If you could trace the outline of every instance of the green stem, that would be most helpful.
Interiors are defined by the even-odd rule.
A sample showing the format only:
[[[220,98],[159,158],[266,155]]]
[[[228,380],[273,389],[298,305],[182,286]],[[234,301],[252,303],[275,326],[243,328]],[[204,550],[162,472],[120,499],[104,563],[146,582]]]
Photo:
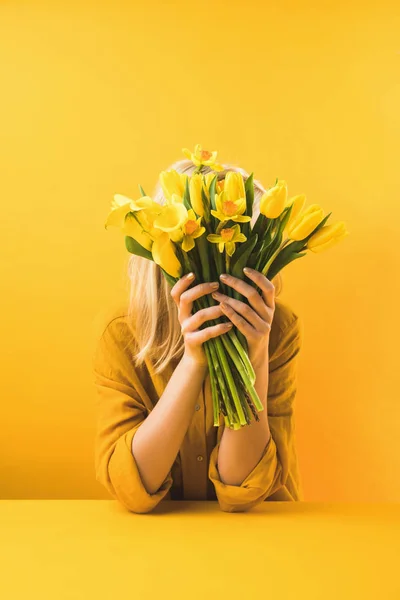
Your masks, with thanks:
[[[224,339],[224,344],[230,356],[242,378],[243,381],[256,407],[260,411],[264,409],[263,405],[255,389],[253,383],[250,379],[246,369],[242,363],[241,359],[235,351],[234,347],[229,339],[229,333],[233,333],[228,331],[228,336]]]
[[[224,347],[220,337],[214,338],[216,345],[217,352],[219,357],[221,366],[227,381],[229,388],[231,394],[234,402],[239,421],[241,425],[246,425],[247,423],[240,401],[238,394],[238,391],[235,385],[226,356],[224,352]],[[241,371],[246,375],[244,372],[244,369]],[[248,379],[246,380],[250,383]]]
[[[255,372],[247,353],[242,346],[239,341],[234,331],[232,330],[228,332],[228,337],[233,343],[240,357],[243,362],[248,374],[250,380],[254,385],[255,381]]]
[[[219,426],[219,408],[218,399],[217,380],[217,376],[215,372],[214,364],[212,356],[211,350],[206,342],[204,347],[207,357],[209,369],[210,379],[212,394],[213,408],[214,426]]]
[[[281,251],[289,241],[288,237],[277,249],[272,255],[265,265],[264,266],[261,272],[262,272],[263,275],[266,275],[272,263]]]
[[[216,344],[217,338],[211,338],[205,342],[205,345],[209,347],[212,364],[212,368],[214,368],[215,373],[226,409],[229,418],[232,419],[233,415],[231,405],[231,401],[225,382],[228,384],[229,379],[222,363],[221,354],[218,350]],[[199,308],[203,308],[208,305],[206,299],[204,296],[195,300],[194,305],[197,311]],[[214,425],[219,416],[219,407],[217,407],[217,414],[214,414]],[[214,325],[214,320],[211,321]],[[224,333],[221,337],[225,335]]]

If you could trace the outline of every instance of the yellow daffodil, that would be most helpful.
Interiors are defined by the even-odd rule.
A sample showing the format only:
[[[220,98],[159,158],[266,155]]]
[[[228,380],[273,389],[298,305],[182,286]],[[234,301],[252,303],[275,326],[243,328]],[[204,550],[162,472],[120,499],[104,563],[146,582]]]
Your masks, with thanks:
[[[251,217],[243,214],[246,209],[246,198],[241,198],[232,201],[227,195],[226,188],[221,193],[215,195],[215,201],[217,210],[210,210],[211,214],[222,222],[230,220],[238,222],[246,222],[251,221]]]
[[[297,218],[293,221],[287,231],[288,238],[292,240],[299,241],[311,234],[313,230],[317,227],[324,217],[324,210],[317,204],[311,204],[306,210],[299,214]]]
[[[189,159],[194,163],[196,167],[201,168],[201,166],[208,166],[215,171],[220,171],[224,170],[224,167],[216,162],[217,156],[217,151],[202,150],[201,145],[197,144],[193,152],[186,148],[182,148],[182,151],[188,159]]]
[[[107,218],[105,225],[106,230],[110,226],[118,227],[124,235],[132,237],[142,246],[148,250],[150,250],[152,242],[159,233],[153,229],[152,222],[156,215],[160,212],[162,207],[147,196],[143,196],[137,200],[133,200],[121,194],[115,194],[112,204],[112,209]]]
[[[341,221],[324,226],[311,236],[307,243],[307,248],[316,253],[323,251],[335,244],[349,234],[343,221]]]
[[[162,232],[161,234],[154,242],[151,249],[153,260],[157,264],[167,272],[172,277],[180,278],[182,274],[182,267],[176,256],[173,243],[170,239],[168,233]]]
[[[124,225],[125,218],[128,213],[132,211],[139,211],[151,207],[154,202],[149,196],[143,196],[137,200],[133,200],[121,194],[115,194],[111,206],[111,211],[106,219],[105,226],[106,229],[111,226],[122,228]]]
[[[221,178],[223,179],[217,180],[216,185],[216,190],[219,195],[224,189],[225,179],[225,178]]]
[[[248,239],[244,234],[240,232],[240,226],[237,224],[232,227],[228,228],[223,228],[220,232],[220,234],[207,234],[207,240],[213,243],[218,243],[219,252],[223,253],[225,247],[228,255],[232,256],[235,251],[235,244],[238,242],[244,242]]]
[[[141,246],[150,251],[154,240],[154,236],[150,232],[145,230],[137,216],[132,213],[128,213],[123,227],[122,229],[122,233],[136,240]]]
[[[170,203],[172,200],[172,195],[176,194],[181,200],[182,203],[186,184],[187,174],[182,174],[173,169],[167,171],[161,171],[159,178],[163,193],[166,199],[166,203]]]
[[[291,198],[286,202],[286,206],[292,206],[289,218],[286,224],[284,231],[286,231],[297,218],[300,214],[303,209],[306,202],[306,198],[305,194],[301,194],[295,196]]]
[[[161,211],[154,220],[153,225],[156,228],[164,232],[168,233],[169,237],[175,241],[179,241],[175,239],[174,232],[181,238],[181,229],[188,219],[188,211],[184,204],[179,200],[181,200],[177,194],[173,194],[171,198],[171,203],[162,206]]]
[[[279,217],[285,207],[287,199],[287,186],[286,181],[279,179],[275,186],[266,191],[262,196],[260,203],[260,213],[271,219]]]
[[[188,220],[184,224],[182,228],[183,234],[182,245],[182,249],[186,252],[188,252],[194,248],[195,244],[194,240],[202,235],[206,231],[205,227],[201,226],[201,217],[196,218],[195,212],[191,208],[188,211]]]

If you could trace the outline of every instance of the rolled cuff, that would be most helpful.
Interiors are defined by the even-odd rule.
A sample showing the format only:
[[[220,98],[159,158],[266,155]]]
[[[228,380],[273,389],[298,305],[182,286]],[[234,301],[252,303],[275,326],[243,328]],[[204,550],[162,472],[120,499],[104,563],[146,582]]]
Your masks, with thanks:
[[[214,447],[210,456],[209,471],[209,478],[213,482],[220,507],[224,512],[234,512],[245,511],[255,506],[263,501],[281,486],[281,478],[282,468],[278,460],[276,444],[271,434],[270,438],[259,461],[240,486],[226,484],[221,481],[217,466],[218,457],[220,442]]]
[[[124,505],[129,511],[137,513],[145,513],[150,511],[165,497],[172,485],[173,481],[171,470],[167,475],[164,481],[158,490],[154,494],[149,494],[146,489],[141,478],[134,456],[131,449],[133,437],[140,425],[135,427],[121,436],[116,444],[114,451],[110,459],[108,469],[109,478],[112,485],[112,495]]]

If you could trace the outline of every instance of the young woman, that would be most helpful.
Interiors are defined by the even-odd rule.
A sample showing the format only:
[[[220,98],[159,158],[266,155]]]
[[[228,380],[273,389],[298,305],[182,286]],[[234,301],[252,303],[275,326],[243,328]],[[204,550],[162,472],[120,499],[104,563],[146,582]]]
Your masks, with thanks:
[[[216,305],[193,314],[193,300],[216,291],[211,284],[200,284],[184,276],[170,289],[157,263],[129,254],[130,299],[127,306],[119,307],[106,317],[97,341],[93,364],[97,403],[97,425],[94,450],[96,478],[110,494],[133,513],[148,513],[162,500],[217,500],[221,509],[228,512],[247,510],[265,500],[303,500],[302,485],[298,466],[295,438],[294,404],[296,392],[296,360],[302,341],[302,322],[289,306],[278,299],[282,284],[280,273],[272,282],[256,270],[247,276],[257,282],[263,294],[255,296],[253,287],[230,275],[225,282],[249,298],[250,306],[224,295],[214,296]],[[222,324],[199,329],[200,325],[224,315],[243,332],[249,343],[249,353],[256,375],[255,387],[265,409],[258,413],[260,420],[237,430],[225,428],[222,413],[219,427],[214,426],[211,388],[205,352],[202,346],[205,340],[224,334],[228,329]],[[196,167],[190,160],[181,160],[168,167],[182,173],[192,174]],[[265,190],[255,179],[255,198],[252,226],[259,215],[259,201]],[[228,171],[241,172],[245,181],[249,174],[237,166],[224,164],[225,170],[217,173],[220,181]],[[152,197],[162,205],[165,201],[159,182]],[[205,175],[211,169],[203,168]]]

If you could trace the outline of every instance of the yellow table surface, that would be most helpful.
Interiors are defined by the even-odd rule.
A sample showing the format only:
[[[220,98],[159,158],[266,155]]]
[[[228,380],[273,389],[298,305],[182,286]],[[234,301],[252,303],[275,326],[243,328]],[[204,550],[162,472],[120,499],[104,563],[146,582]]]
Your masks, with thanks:
[[[24,599],[121,599],[125,600],[221,598],[266,599],[284,598],[331,599],[400,599],[400,504],[348,504],[265,502],[245,513],[223,513],[216,502],[163,501],[153,512],[141,515],[128,512],[115,500],[0,500],[0,598],[5,600]]]

